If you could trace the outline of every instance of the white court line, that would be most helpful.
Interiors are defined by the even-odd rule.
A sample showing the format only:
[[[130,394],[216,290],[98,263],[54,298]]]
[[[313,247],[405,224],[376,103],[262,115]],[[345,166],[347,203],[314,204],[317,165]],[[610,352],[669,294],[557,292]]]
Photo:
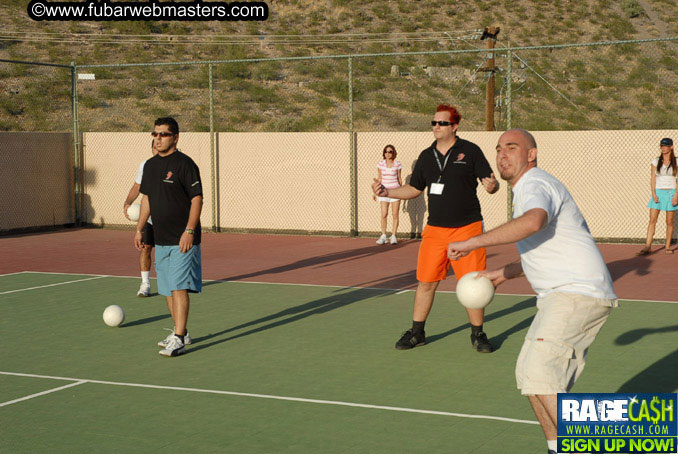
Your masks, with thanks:
[[[536,425],[540,424],[536,421],[526,420],[485,415],[479,415],[458,413],[416,409],[400,407],[384,406],[337,401],[333,401],[271,395],[214,390],[195,388],[180,387],[130,383],[62,377],[0,371],[0,374],[6,375],[37,378],[72,381],[77,381],[77,384],[86,383],[145,388],[204,393],[259,398],[310,403],[329,405],[333,405],[394,411],[456,417],[472,419],[483,419],[500,421]],[[69,386],[75,386],[74,383]]]
[[[24,274],[28,272],[25,271],[20,271],[22,272],[18,272],[10,273],[0,274],[0,277],[16,275],[20,274]]]
[[[8,294],[25,291],[44,288],[74,283],[92,280],[104,278],[109,276],[97,276],[95,277],[88,278],[77,280],[64,282],[46,285],[28,288],[13,290],[12,291],[0,292],[0,295]]]
[[[314,284],[290,283],[234,280],[225,280],[221,279],[215,280],[204,279],[203,282],[219,282],[228,283],[251,284],[274,285],[296,286],[333,288],[346,289],[356,289],[375,290],[387,292],[396,292],[397,295],[415,290],[413,289],[388,288],[382,287],[367,287],[345,286],[334,285]],[[139,279],[139,276],[104,275],[94,274],[72,273],[25,271],[21,273],[44,274],[73,275],[85,275],[101,277],[112,277],[134,279]],[[678,304],[678,302],[674,301],[623,299],[620,298],[620,302],[664,303],[669,304]],[[501,296],[536,297],[536,294],[496,293],[494,295]],[[436,293],[443,294],[457,294],[453,291],[437,290]]]
[[[355,289],[374,290],[391,292],[404,291],[402,292],[413,291],[415,289],[408,289],[377,287],[342,286],[338,285],[315,284],[299,283],[270,282],[258,281],[229,280],[221,279],[213,280],[207,279],[203,279],[203,282],[237,283],[246,284],[278,285],[291,286],[313,287],[330,288],[348,289],[352,290]],[[22,273],[37,274],[75,275],[82,275],[106,277],[113,277],[131,279],[139,279],[139,276],[111,275],[103,275],[95,274],[48,272],[25,271]],[[509,296],[536,296],[532,295],[506,294]],[[449,293],[453,294],[456,292],[448,291],[439,291],[436,293]]]
[[[299,286],[318,287],[349,289],[357,289],[374,290],[388,292],[397,292],[394,294],[401,294],[415,291],[415,289],[406,289],[375,287],[357,287],[332,285],[310,284],[282,283],[271,282],[251,281],[227,280],[205,280],[202,282],[218,282],[229,283],[252,284],[277,285]],[[635,299],[620,299],[621,302],[640,302],[657,303],[678,304],[678,302],[670,301],[639,300]],[[532,297],[536,298],[536,294],[495,293],[496,296],[514,296],[531,298]],[[452,291],[437,290],[436,294],[456,294],[456,292]]]
[[[130,278],[133,276],[123,276],[107,275],[87,273],[74,273],[54,272],[50,272],[30,271],[25,271],[22,273],[33,274],[44,274],[65,275],[69,276],[78,275],[92,276],[109,277],[119,277]]]
[[[17,399],[1,403],[0,402],[0,407],[10,405],[19,402],[27,400],[44,395],[62,390],[76,386],[86,383],[86,381],[78,381],[75,383],[73,383],[56,388],[48,390],[27,396]]]
[[[252,284],[277,285],[294,286],[332,288],[347,289],[362,289],[369,290],[392,291],[398,291],[402,289],[378,287],[367,287],[347,286],[316,284],[294,283],[271,282],[255,281],[230,280],[220,279],[214,280],[203,279],[203,282],[237,283]],[[139,279],[139,276],[111,275],[103,275],[95,274],[48,272],[25,271],[22,273],[37,274],[75,275],[82,275],[106,277],[113,277],[129,279]],[[439,293],[453,293],[455,292],[439,291]],[[410,291],[408,288],[404,291]],[[534,295],[526,295],[530,297]]]
[[[415,291],[415,289],[403,289],[397,288],[375,287],[344,286],[336,285],[319,284],[297,283],[272,282],[256,281],[233,280],[217,279],[218,280],[203,279],[203,282],[237,283],[242,284],[280,285],[289,286],[315,287],[347,289],[351,290],[355,289],[374,290],[388,292],[398,292],[398,294]],[[80,273],[41,272],[32,271],[24,271],[24,273],[41,274],[74,275],[85,275]],[[139,279],[139,276],[111,275],[85,274],[90,276],[113,277],[131,279]],[[512,294],[495,293],[495,295],[504,296],[513,296],[534,297],[537,295],[531,294]],[[452,291],[437,290],[436,293],[455,294],[457,292]]]

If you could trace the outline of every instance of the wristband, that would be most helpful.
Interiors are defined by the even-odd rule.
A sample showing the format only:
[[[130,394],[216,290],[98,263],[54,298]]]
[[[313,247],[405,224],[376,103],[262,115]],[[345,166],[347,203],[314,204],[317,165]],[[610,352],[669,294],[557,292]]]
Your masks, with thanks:
[[[193,235],[195,233],[194,229],[191,229],[187,228],[186,227],[185,232]]]

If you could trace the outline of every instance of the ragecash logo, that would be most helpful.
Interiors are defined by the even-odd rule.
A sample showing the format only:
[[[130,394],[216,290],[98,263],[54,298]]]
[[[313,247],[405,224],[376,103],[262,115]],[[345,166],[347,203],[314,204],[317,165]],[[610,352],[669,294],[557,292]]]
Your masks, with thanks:
[[[678,453],[678,395],[674,393],[602,393],[596,394],[560,393],[557,399],[558,419],[557,423],[558,453]]]

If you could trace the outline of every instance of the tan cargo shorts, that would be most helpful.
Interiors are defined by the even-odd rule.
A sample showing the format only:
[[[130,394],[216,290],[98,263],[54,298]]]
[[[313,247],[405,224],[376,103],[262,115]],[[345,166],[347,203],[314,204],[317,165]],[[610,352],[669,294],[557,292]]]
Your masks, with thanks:
[[[537,304],[538,311],[528,331],[516,364],[516,374],[517,386],[523,395],[552,395],[569,391],[584,369],[587,351],[610,314],[612,308],[617,306],[617,300],[596,298],[575,293],[555,292],[538,299]]]

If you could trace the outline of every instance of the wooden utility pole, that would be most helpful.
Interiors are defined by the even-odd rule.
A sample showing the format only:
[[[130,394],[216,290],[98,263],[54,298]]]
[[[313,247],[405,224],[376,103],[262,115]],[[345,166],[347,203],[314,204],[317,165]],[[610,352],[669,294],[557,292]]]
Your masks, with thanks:
[[[485,126],[487,131],[495,131],[494,117],[495,97],[495,83],[494,74],[496,70],[494,52],[488,52],[486,66],[482,70],[489,73],[486,88],[486,93]],[[486,40],[486,49],[495,49],[496,38],[500,30],[500,27],[489,27],[484,30],[481,40]]]

